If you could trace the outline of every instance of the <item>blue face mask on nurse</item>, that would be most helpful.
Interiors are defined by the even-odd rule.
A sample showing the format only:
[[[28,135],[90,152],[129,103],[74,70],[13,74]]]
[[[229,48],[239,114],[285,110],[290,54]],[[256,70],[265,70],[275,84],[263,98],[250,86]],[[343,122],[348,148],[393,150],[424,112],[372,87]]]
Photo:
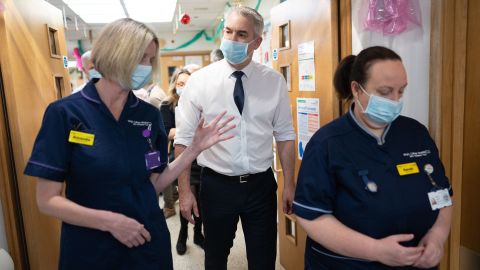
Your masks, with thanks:
[[[363,88],[361,84],[358,84],[360,88],[369,98],[368,104],[366,108],[364,108],[358,99],[356,100],[358,104],[362,110],[364,115],[371,121],[379,125],[386,125],[394,121],[400,114],[404,105],[402,100],[397,101],[382,97],[374,94],[370,94]]]
[[[402,98],[406,87],[406,78],[398,81],[399,82],[384,82],[380,80],[378,81],[374,78],[370,78],[367,84],[363,84],[356,81],[352,81],[351,85],[353,97],[356,105],[359,109],[356,114],[364,124],[373,129],[382,129],[393,121],[398,118],[403,108],[403,102]],[[394,70],[403,69],[403,66],[393,61],[386,61],[384,65],[392,66],[387,70]],[[378,72],[382,72],[386,73],[387,71],[378,70]],[[384,74],[389,78],[388,74]]]

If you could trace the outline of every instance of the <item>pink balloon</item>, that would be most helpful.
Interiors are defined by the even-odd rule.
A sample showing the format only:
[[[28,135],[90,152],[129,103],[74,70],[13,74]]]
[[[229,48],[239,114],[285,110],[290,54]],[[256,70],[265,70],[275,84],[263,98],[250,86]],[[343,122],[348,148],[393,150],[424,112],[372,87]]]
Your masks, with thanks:
[[[421,16],[418,0],[369,0],[369,6],[366,20],[364,24],[366,30],[381,32],[385,35],[396,35],[401,33],[410,28],[421,27]]]

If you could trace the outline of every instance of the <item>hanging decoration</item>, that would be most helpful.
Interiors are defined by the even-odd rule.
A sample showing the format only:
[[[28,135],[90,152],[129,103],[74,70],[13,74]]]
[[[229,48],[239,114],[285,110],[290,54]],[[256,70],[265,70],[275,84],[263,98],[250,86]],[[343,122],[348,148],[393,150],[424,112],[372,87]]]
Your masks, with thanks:
[[[81,55],[85,52],[83,48],[81,40],[77,40],[77,44],[79,52],[80,56]]]
[[[180,21],[182,24],[187,25],[189,24],[191,20],[190,16],[186,13],[183,13],[181,16]]]
[[[368,13],[364,25],[366,30],[380,32],[386,35],[394,36],[411,29],[419,27],[421,28],[421,14],[418,0],[369,0]]]
[[[73,55],[75,58],[77,63],[76,66],[79,70],[82,70],[83,66],[82,59],[81,61],[81,57],[82,53],[81,55],[79,48],[74,48],[73,51]]]
[[[168,52],[174,51],[185,48],[192,44],[202,37],[202,36],[208,41],[212,42],[214,41],[221,36],[223,28],[224,28],[224,19],[221,19],[213,35],[211,36],[207,34],[206,30],[203,30],[199,32],[190,40],[176,47],[172,48],[164,48],[160,49],[161,51]],[[257,0],[257,3],[254,10],[258,10],[262,1],[263,0]],[[232,6],[228,1],[226,4],[227,8]],[[179,21],[174,19],[174,23],[179,23],[177,22]],[[189,23],[190,21],[190,15],[189,17]]]

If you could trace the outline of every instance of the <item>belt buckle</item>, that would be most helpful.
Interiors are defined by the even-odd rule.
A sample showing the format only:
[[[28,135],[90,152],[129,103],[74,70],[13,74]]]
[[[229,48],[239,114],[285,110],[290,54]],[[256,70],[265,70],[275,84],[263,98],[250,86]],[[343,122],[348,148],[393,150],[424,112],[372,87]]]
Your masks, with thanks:
[[[246,183],[249,181],[243,179],[247,179],[250,175],[248,174],[244,174],[246,175],[240,175],[239,178],[239,182],[242,183]]]

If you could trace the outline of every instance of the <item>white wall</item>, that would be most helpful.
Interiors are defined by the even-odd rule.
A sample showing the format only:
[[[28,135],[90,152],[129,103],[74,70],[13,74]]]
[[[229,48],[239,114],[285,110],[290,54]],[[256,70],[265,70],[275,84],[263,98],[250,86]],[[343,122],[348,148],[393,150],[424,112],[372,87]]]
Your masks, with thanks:
[[[8,251],[5,228],[3,212],[3,207],[0,200],[0,249],[4,249]]]
[[[158,37],[165,40],[165,48],[174,48],[192,39],[199,31],[193,31],[191,32],[178,32],[175,36],[170,32],[161,32],[157,33]],[[177,51],[177,52],[192,51],[210,51],[216,47],[214,42],[207,41],[203,36],[195,42],[189,46],[183,49]],[[72,52],[74,47],[78,47],[77,41],[67,41],[68,54],[71,60],[73,59]],[[82,40],[82,46],[85,51],[91,49],[92,45],[88,40]],[[214,34],[210,31],[207,35],[211,36]],[[170,42],[174,39],[174,43]]]
[[[199,31],[193,32],[178,32],[175,36],[170,32],[166,32],[158,33],[158,37],[165,40],[166,42],[165,48],[174,48],[185,43],[193,38]],[[210,51],[216,48],[215,42],[207,41],[203,35],[202,37],[192,44],[184,49],[176,50],[176,52],[193,51]],[[213,32],[211,31],[207,33],[209,36],[213,36]],[[170,42],[174,39],[174,43]]]
[[[280,0],[262,0],[262,1],[259,7],[258,11],[263,17],[265,21],[270,19],[270,11],[272,8],[280,3]],[[243,2],[245,3],[244,4],[249,7],[254,8],[256,7],[258,0],[247,0]]]
[[[422,20],[422,29],[417,28],[393,37],[387,37],[380,33],[363,31],[363,20],[368,8],[368,1],[352,0],[352,53],[357,54],[364,48],[371,46],[378,45],[384,46],[392,49],[401,56],[407,72],[408,80],[408,85],[407,90],[404,96],[404,108],[402,114],[413,118],[419,121],[423,124],[428,127],[429,105],[429,70],[430,48],[430,18],[431,0],[419,0]]]

